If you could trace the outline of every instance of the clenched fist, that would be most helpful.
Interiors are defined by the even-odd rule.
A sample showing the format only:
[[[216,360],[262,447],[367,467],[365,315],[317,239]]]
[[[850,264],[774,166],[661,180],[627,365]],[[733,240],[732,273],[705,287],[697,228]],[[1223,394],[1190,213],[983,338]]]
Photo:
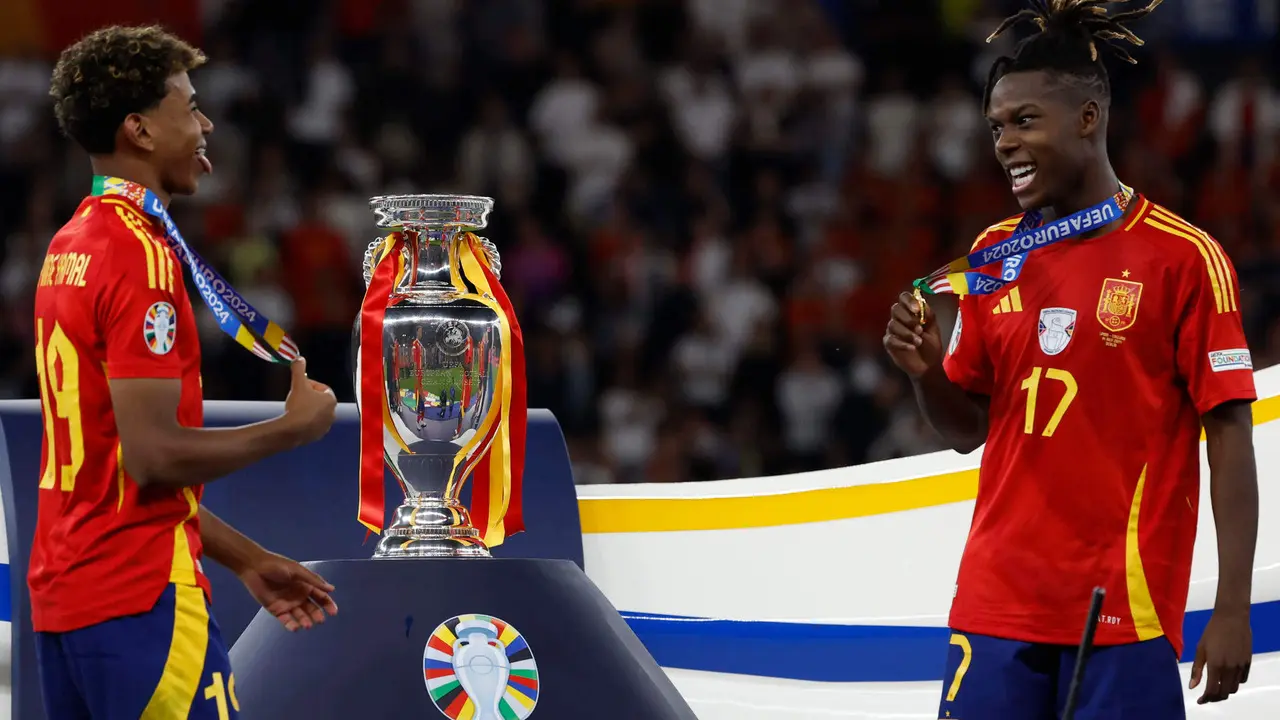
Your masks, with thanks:
[[[291,389],[285,403],[285,416],[291,420],[298,433],[298,438],[301,444],[313,442],[326,434],[336,419],[336,398],[331,388],[322,383],[307,378],[305,359],[300,358],[292,363],[291,371],[292,375]]]
[[[883,341],[884,346],[895,364],[913,379],[917,379],[941,363],[943,355],[942,341],[936,318],[931,308],[925,305],[925,321],[922,327],[920,316],[920,305],[910,292],[902,292],[891,309],[891,315]]]

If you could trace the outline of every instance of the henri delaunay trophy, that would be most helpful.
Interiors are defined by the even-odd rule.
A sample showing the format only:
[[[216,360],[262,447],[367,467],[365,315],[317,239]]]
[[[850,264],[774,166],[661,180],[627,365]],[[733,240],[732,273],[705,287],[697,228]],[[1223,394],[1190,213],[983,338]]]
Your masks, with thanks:
[[[369,245],[364,259],[365,299],[355,330],[355,382],[361,422],[360,521],[372,532],[383,531],[373,557],[490,557],[488,548],[522,529],[520,493],[526,415],[522,339],[513,310],[500,284],[501,262],[494,243],[475,234],[486,225],[494,200],[479,196],[414,194],[373,197],[370,201],[378,227],[389,233]],[[383,530],[383,463],[388,464],[406,497]],[[467,480],[473,479],[470,509],[460,499]]]

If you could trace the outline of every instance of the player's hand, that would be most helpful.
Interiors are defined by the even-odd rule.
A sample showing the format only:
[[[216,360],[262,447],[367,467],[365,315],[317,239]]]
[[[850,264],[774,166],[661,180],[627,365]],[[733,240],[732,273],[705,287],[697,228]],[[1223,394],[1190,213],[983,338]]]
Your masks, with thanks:
[[[1248,613],[1230,614],[1214,611],[1198,645],[1191,673],[1189,688],[1194,689],[1200,685],[1203,671],[1208,668],[1204,691],[1196,704],[1223,701],[1238,690],[1240,685],[1248,680],[1251,663],[1252,639]]]
[[[919,305],[911,293],[902,292],[891,309],[891,315],[883,341],[884,346],[894,363],[913,379],[921,377],[942,361],[942,342],[936,319],[931,308],[925,305],[925,324],[921,326]]]
[[[239,576],[251,595],[290,632],[301,629],[310,629],[338,611],[337,605],[331,597],[334,587],[317,574],[295,561],[280,555],[264,551],[261,556],[249,564]]]
[[[292,381],[290,391],[285,404],[285,414],[293,423],[297,429],[300,441],[304,444],[316,441],[327,433],[336,419],[336,397],[331,388],[324,384],[309,379],[306,374],[306,361],[302,357],[291,364]]]

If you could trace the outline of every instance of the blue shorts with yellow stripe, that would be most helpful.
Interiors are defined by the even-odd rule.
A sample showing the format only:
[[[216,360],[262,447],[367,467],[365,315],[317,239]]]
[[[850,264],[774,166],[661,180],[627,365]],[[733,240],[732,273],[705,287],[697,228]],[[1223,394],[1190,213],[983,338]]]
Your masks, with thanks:
[[[44,702],[48,720],[227,720],[238,717],[239,707],[228,652],[200,587],[170,584],[150,612],[113,619],[71,632],[35,634]]]
[[[950,720],[1055,720],[1062,715],[1076,661],[1077,647],[1024,642],[956,632],[952,634],[938,717]],[[1177,655],[1166,637],[1121,645],[1094,647],[1088,659],[1077,696],[1074,720],[1121,720],[1138,719],[1181,720],[1186,717]]]

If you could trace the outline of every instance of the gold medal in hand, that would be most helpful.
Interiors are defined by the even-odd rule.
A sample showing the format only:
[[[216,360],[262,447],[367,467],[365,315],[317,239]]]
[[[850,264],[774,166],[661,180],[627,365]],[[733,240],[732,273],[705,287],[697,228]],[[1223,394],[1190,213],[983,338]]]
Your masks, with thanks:
[[[922,328],[926,325],[927,309],[927,303],[920,288],[916,287],[913,292],[913,296],[918,306],[918,313],[919,323]]]

